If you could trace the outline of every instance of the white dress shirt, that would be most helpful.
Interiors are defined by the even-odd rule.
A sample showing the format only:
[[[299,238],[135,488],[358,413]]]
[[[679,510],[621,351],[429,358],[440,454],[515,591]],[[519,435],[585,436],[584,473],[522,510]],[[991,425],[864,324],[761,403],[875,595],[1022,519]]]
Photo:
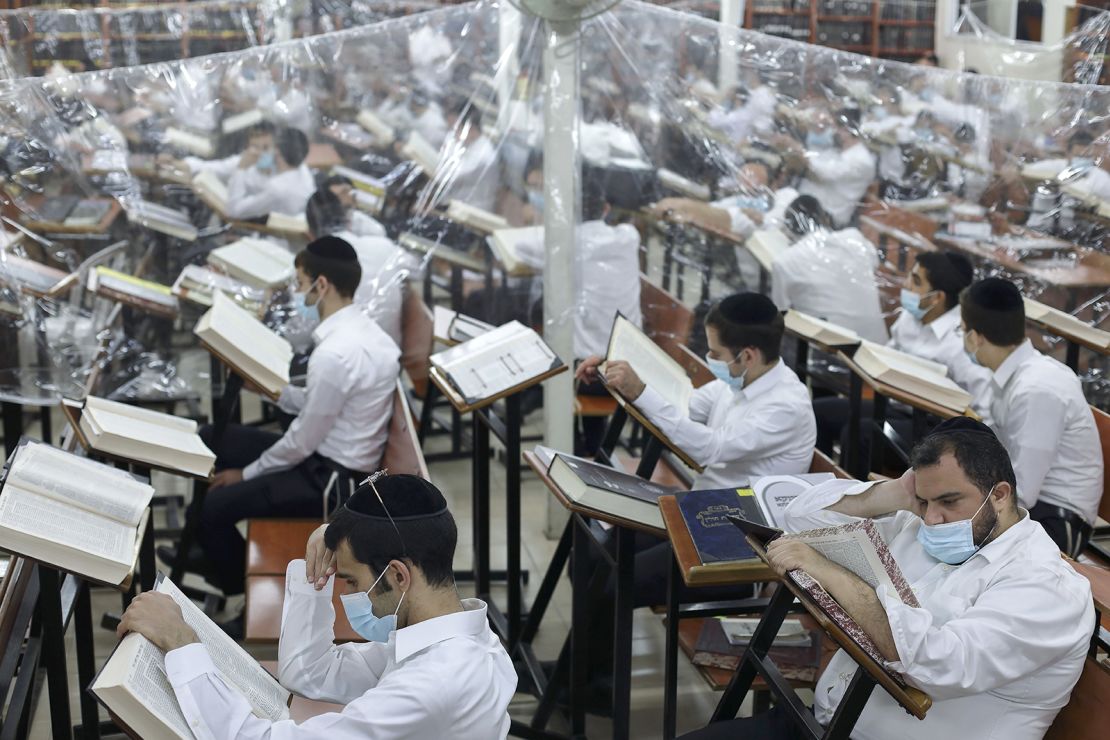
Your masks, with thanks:
[[[815,197],[837,226],[842,227],[847,226],[876,174],[876,159],[861,141],[845,150],[834,148],[821,151],[806,151],[808,171],[798,188],[799,193]]]
[[[1093,602],[1088,581],[1062,560],[1058,549],[1042,528],[1022,508],[1020,520],[961,565],[952,567],[931,557],[915,538],[923,520],[909,511],[873,520],[922,607],[910,607],[881,585],[876,592],[889,621],[899,659],[886,665],[934,701],[924,720],[913,718],[881,687],[873,691],[850,736],[855,740],[930,740],[962,738],[1009,740],[1040,740],[1079,678],[1094,626]],[[858,495],[874,484],[837,479],[811,488],[793,501],[785,511],[786,530],[797,531],[841,525],[857,519],[828,509],[847,495]],[[826,668],[816,686],[814,713],[820,723],[829,723],[858,666],[840,649]]]
[[[769,371],[737,392],[722,381],[715,380],[695,390],[690,398],[689,413],[685,415],[650,387],[646,387],[634,405],[680,448],[706,469],[694,481],[694,489],[728,488],[747,484],[750,479],[773,474],[798,474],[810,471],[816,438],[816,426],[808,389],[781,359]]]
[[[1101,446],[1092,412],[1083,395],[1080,383],[1074,372],[1063,364],[1042,354],[1027,339],[994,371],[991,410],[995,430],[1011,457],[1017,479],[1017,492],[1023,506],[1030,508],[1039,501],[1076,512],[1093,526],[1102,494],[1104,473]]]
[[[834,232],[823,228],[812,232],[775,256],[772,266],[772,300],[781,309],[793,308],[852,330],[864,338],[879,343],[886,343],[888,335],[882,312],[875,275],[879,264],[877,249],[858,229],[851,228]]]
[[[405,283],[418,268],[415,258],[400,248],[390,239],[380,236],[359,236],[350,231],[342,231],[334,235],[350,243],[357,255],[362,272],[360,283],[354,294],[354,303],[364,308],[365,313],[376,322],[395,343],[400,347],[403,292]]]
[[[962,338],[956,331],[960,322],[960,308],[956,305],[928,324],[923,324],[907,312],[901,310],[891,329],[890,347],[946,366],[950,378],[972,396],[972,409],[989,425],[992,419],[990,413],[992,374],[988,369],[971,361],[964,348]]]
[[[241,154],[236,154],[222,159],[211,160],[193,156],[185,156],[184,161],[193,175],[211,171],[221,182],[227,183],[230,179],[239,169]],[[244,174],[248,190],[259,189],[264,186],[266,176],[257,167],[252,166],[244,169]]]
[[[351,232],[359,236],[374,237],[387,237],[387,232],[384,226],[374,218],[361,210],[353,209],[349,215],[349,228]]]
[[[260,187],[251,188],[255,177],[249,174],[251,168],[237,170],[229,177],[227,215],[235,219],[246,219],[267,216],[273,212],[291,215],[303,214],[309,199],[316,190],[315,182],[309,168],[303,164],[264,179]]]
[[[785,210],[798,197],[798,193],[793,187],[785,187],[775,191],[770,199],[762,199],[746,194],[731,195],[711,203],[712,206],[728,212],[731,221],[730,230],[745,240],[755,231],[757,224],[743,211],[754,210],[763,214],[761,227],[766,228],[781,224]]]
[[[445,185],[440,201],[446,203],[454,198],[486,211],[495,212],[500,182],[496,149],[490,139],[483,135],[468,144],[449,144],[446,151],[441,155],[436,174],[437,179],[442,178]]]
[[[448,125],[441,109],[436,103],[432,102],[427,107],[424,112],[415,118],[412,124],[413,128],[430,144],[438,150],[442,145],[448,133]]]
[[[308,698],[346,704],[342,711],[322,714],[297,724],[290,720],[273,722],[254,716],[246,700],[223,681],[203,645],[195,643],[166,654],[167,675],[185,717],[199,739],[276,740],[291,738],[326,740],[423,740],[452,737],[497,740],[507,737],[510,721],[507,710],[518,680],[510,658],[488,625],[486,604],[476,599],[463,599],[463,612],[441,616],[392,632],[387,643],[333,644],[333,579],[318,593],[306,579],[304,560],[294,560],[288,566],[279,651],[279,680],[289,689]]]
[[[316,452],[352,471],[369,472],[377,469],[387,439],[400,351],[391,338],[355,304],[340,309],[323,320],[312,334],[316,345],[309,358],[305,388],[285,386],[279,399],[279,408],[298,415],[282,437],[243,470],[244,480],[294,467]]]

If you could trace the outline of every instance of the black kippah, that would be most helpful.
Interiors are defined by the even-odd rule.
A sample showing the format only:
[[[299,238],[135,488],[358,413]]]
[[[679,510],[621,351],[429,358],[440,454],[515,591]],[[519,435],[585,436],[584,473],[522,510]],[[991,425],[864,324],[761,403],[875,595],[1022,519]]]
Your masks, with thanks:
[[[750,292],[733,294],[721,300],[719,304],[719,310],[722,316],[729,322],[740,325],[759,325],[771,323],[779,313],[778,309],[771,299],[761,294]]]
[[[949,264],[960,277],[961,281],[964,285],[970,285],[974,278],[974,268],[970,260],[964,255],[958,252],[949,251],[943,253]]]
[[[996,435],[986,424],[971,418],[964,416],[959,416],[948,419],[942,422],[932,429],[928,436],[941,436],[953,433],[962,432],[985,434],[993,438],[997,439]]]
[[[338,237],[328,235],[315,240],[308,244],[305,251],[317,257],[334,261],[351,262],[357,262],[357,254],[352,246],[346,241]]]
[[[971,285],[968,289],[968,297],[975,306],[992,311],[1007,312],[1023,310],[1024,306],[1022,297],[1018,287],[1011,282],[1002,278],[990,277],[979,281]]]
[[[447,512],[447,502],[441,492],[427,480],[413,475],[399,474],[395,475],[380,475],[363,483],[348,500],[345,505],[348,510],[363,517],[374,519],[400,521],[432,518]]]

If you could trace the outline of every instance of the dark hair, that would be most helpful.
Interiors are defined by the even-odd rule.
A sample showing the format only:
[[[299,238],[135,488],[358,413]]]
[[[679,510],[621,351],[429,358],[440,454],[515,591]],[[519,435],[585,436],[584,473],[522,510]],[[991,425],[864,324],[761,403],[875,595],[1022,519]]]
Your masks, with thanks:
[[[313,280],[323,275],[333,285],[342,297],[351,298],[361,281],[362,271],[357,259],[350,260],[332,259],[315,254],[307,248],[298,253],[295,258],[295,267],[299,268]],[[330,239],[343,242],[337,237],[325,235],[324,239]]]
[[[954,137],[956,141],[966,143],[973,143],[976,139],[976,131],[973,125],[963,123],[957,127],[954,133]]]
[[[1080,130],[1073,134],[1068,141],[1068,148],[1069,150],[1075,147],[1084,147],[1089,146],[1094,143],[1094,138],[1088,131]]]
[[[354,187],[353,182],[346,176],[337,174],[333,174],[328,176],[321,181],[320,186],[323,189],[329,189],[337,185],[344,185]]]
[[[829,224],[829,217],[816,198],[810,195],[801,195],[794,199],[788,207],[784,215],[784,223],[789,230],[797,236],[801,236]]]
[[[581,181],[581,218],[583,222],[599,220],[603,218],[609,204],[602,181],[602,172],[598,170],[584,169]]]
[[[315,192],[310,198],[306,207],[306,215],[310,231],[315,238],[336,233],[345,229],[347,225],[347,212],[336,194],[331,191],[329,187],[325,186]]]
[[[916,263],[923,269],[931,287],[944,293],[946,310],[953,308],[959,303],[961,292],[971,284],[974,276],[973,266],[966,256],[953,252],[921,252],[916,259]]]
[[[986,278],[971,285],[960,294],[961,315],[967,329],[978,332],[989,342],[997,346],[1010,346],[1021,344],[1025,337],[1025,321],[1024,304],[1019,290],[1012,282],[999,278]]]
[[[844,107],[837,111],[836,116],[837,122],[844,128],[854,135],[858,137],[861,120],[861,113],[858,107]]]
[[[454,582],[453,562],[457,539],[457,527],[453,517],[448,510],[434,517],[396,521],[396,528],[387,520],[366,517],[341,506],[336,510],[324,534],[325,546],[334,552],[342,542],[346,541],[355,559],[369,566],[377,577],[387,568],[389,561],[399,559],[420,570],[430,587],[448,586]],[[388,591],[389,587],[383,578],[383,590]]]
[[[767,297],[753,293],[740,293],[724,298],[711,306],[704,320],[705,326],[716,328],[720,342],[735,355],[745,348],[753,348],[760,351],[765,362],[769,363],[779,358],[784,328],[784,319],[773,302]]]
[[[308,137],[300,129],[290,128],[284,128],[277,135],[275,141],[277,150],[286,164],[292,167],[297,167],[306,159],[309,149]]]
[[[276,130],[274,125],[271,122],[263,120],[255,124],[248,129],[247,136],[248,140],[264,136],[274,136]]]
[[[971,430],[951,430],[943,433],[930,434],[913,447],[910,456],[910,465],[915,470],[932,467],[939,464],[942,457],[947,454],[953,455],[959,467],[980,492],[987,495],[998,482],[1009,483],[1013,492],[1013,505],[1017,506],[1017,482],[1009,454],[999,439],[991,433]]]

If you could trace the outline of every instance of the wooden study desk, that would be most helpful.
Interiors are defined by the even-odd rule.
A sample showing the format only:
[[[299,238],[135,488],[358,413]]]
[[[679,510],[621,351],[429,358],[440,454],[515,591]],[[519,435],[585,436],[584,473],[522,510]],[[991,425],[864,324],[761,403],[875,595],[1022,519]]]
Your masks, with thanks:
[[[308,152],[305,159],[305,163],[310,169],[317,170],[329,170],[333,167],[344,163],[333,144],[327,143],[315,142],[310,144]]]
[[[92,198],[88,199],[111,203],[108,209],[97,224],[76,226],[58,222],[39,221],[35,220],[34,212],[47,201],[47,197],[37,194],[27,197],[27,204],[33,212],[25,213],[19,218],[25,227],[34,231],[55,234],[82,236],[107,234],[110,230],[118,217],[122,212],[122,208],[117,200],[104,198]]]

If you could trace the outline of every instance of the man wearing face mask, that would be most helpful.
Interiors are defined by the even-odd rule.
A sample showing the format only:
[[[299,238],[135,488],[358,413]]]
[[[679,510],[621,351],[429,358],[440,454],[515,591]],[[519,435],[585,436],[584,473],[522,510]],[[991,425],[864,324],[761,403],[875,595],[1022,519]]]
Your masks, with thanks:
[[[357,256],[350,244],[332,235],[311,242],[296,258],[297,308],[309,321],[318,321],[304,387],[285,386],[277,404],[283,411],[297,416],[283,435],[248,426],[229,425],[217,448],[216,472],[202,506],[198,538],[205,558],[197,568],[227,595],[244,592],[245,544],[235,527],[240,520],[259,517],[316,517],[333,510],[353,492],[355,484],[378,466],[387,438],[400,352],[395,343],[351,301],[362,275]],[[176,554],[160,549],[163,559],[172,559]],[[207,427],[201,433],[206,442],[211,432]]]
[[[271,176],[272,172],[262,167],[272,158],[275,130],[273,124],[267,121],[262,121],[251,127],[247,133],[247,147],[240,153],[216,161],[188,155],[181,161],[193,176],[206,172],[210,172],[226,184],[238,169],[247,169],[246,176],[250,178],[252,187],[261,187],[265,178]],[[172,163],[174,159],[168,155],[158,155],[161,160]],[[243,168],[241,164],[244,158],[253,163]]]
[[[376,219],[358,208],[355,187],[352,181],[345,176],[335,174],[325,179],[321,185],[321,189],[325,188],[337,197],[346,213],[347,228],[357,236],[376,237],[388,237],[385,227]]]
[[[874,691],[851,732],[853,740],[923,740],[996,737],[1020,740],[1041,739],[1079,679],[1095,622],[1089,583],[1062,560],[1052,540],[1018,503],[1020,485],[1004,446],[984,424],[960,416],[939,426],[911,452],[911,468],[901,479],[878,483],[835,480],[814,487],[794,500],[785,512],[785,528],[791,532],[842,525],[871,518],[921,604],[911,608],[884,586],[874,588],[803,543],[778,538],[768,546],[768,558],[779,575],[800,568],[815,578],[874,641],[890,670],[931,697],[933,703],[924,721],[912,717],[884,691]],[[757,717],[713,724],[684,738],[797,738],[786,715],[774,709]],[[820,724],[830,722],[858,667],[842,649],[826,667],[815,690],[814,715]]]
[[[992,372],[991,414],[996,432],[1015,462],[1020,500],[1063,552],[1075,557],[1085,548],[1094,524],[1103,489],[1103,459],[1097,428],[1079,381],[1072,369],[1036,350],[1026,336],[1023,298],[1014,283],[998,278],[988,278],[972,284],[960,296],[963,342],[969,356]]]
[[[279,648],[279,679],[286,688],[308,698],[346,704],[342,712],[319,715],[297,724],[290,720],[273,722],[253,716],[246,699],[222,679],[206,649],[181,618],[180,610],[170,598],[156,592],[139,596],[125,614],[118,633],[139,632],[166,651],[166,674],[190,727],[203,728],[198,737],[232,740],[298,738],[322,740],[464,738],[495,740],[507,737],[510,721],[507,710],[518,681],[512,662],[488,623],[486,604],[477,599],[459,599],[451,570],[458,531],[443,495],[429,482],[414,476],[377,474],[363,484],[330,521],[310,536],[305,559],[289,562]],[[346,589],[341,598],[349,623],[368,643],[334,645],[332,592],[337,586]]]
[[[806,173],[798,188],[800,194],[813,196],[830,216],[833,226],[842,229],[851,223],[860,203],[876,175],[876,158],[858,137],[860,121],[859,110],[846,108],[837,112],[835,119],[827,114],[821,115],[807,135],[804,154]]]
[[[231,174],[228,185],[227,216],[234,219],[248,219],[265,217],[274,212],[291,215],[302,214],[309,198],[316,189],[311,172],[304,162],[309,150],[309,143],[305,134],[298,129],[286,128],[277,132],[274,149],[257,153],[249,150],[240,157],[238,168]],[[251,174],[253,168],[269,174],[259,181],[256,175]]]

